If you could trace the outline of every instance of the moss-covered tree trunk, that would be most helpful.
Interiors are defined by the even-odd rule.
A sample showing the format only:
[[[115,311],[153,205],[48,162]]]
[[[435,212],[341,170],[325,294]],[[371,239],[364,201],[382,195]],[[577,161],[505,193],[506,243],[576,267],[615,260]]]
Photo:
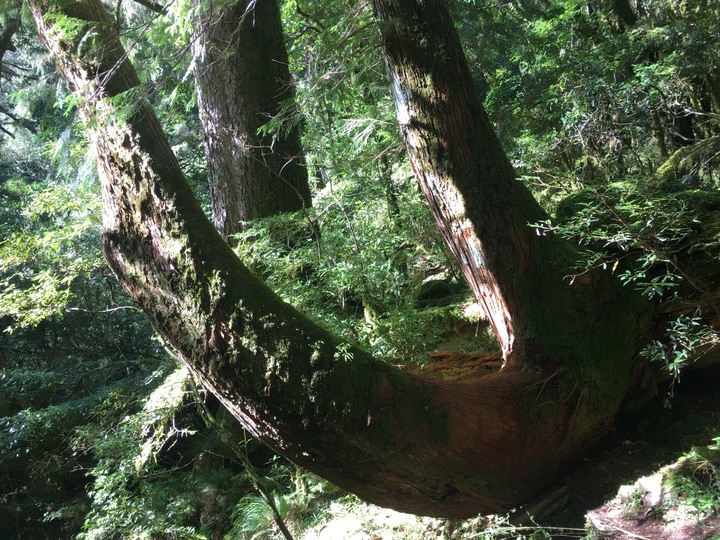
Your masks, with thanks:
[[[573,251],[552,236],[537,236],[527,223],[544,216],[527,191],[518,183],[465,79],[467,71],[443,2],[375,1],[399,106],[399,116],[414,167],[445,234],[465,268],[466,275],[490,312],[508,358],[504,370],[472,381],[423,380],[377,361],[360,349],[345,344],[283,302],[241,264],[197,204],[152,110],[139,97],[138,82],[99,0],[29,0],[40,34],[71,88],[85,101],[83,109],[89,136],[96,149],[103,190],[103,252],[114,273],[180,359],[252,433],[289,458],[374,503],[420,514],[458,516],[500,511],[522,503],[553,480],[563,466],[608,429],[628,385],[630,369],[647,324],[643,304],[600,274],[575,280],[573,287],[563,279]]]
[[[213,212],[217,228],[226,239],[243,229],[243,224],[249,220],[302,209],[311,206],[310,192],[300,139],[300,127],[297,117],[293,115],[294,85],[290,75],[277,0],[254,1],[239,0],[232,2],[211,3],[201,11],[196,21],[197,31],[192,40],[193,62],[200,115],[204,132]],[[275,134],[259,134],[258,129],[277,116],[284,107],[288,114],[285,123]]]

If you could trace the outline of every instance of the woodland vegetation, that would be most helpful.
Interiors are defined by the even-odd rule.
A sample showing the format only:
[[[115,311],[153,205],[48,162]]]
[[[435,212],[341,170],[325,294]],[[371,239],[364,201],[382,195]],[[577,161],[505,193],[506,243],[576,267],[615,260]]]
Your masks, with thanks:
[[[716,363],[720,306],[720,4],[711,0],[448,0],[298,1],[0,0],[0,483],[0,530],[18,538],[255,538],[292,535],[282,521],[300,521],[343,488],[371,502],[411,513],[448,519],[504,513],[533,501],[622,418],[636,418],[652,400],[671,400],[686,371]],[[710,515],[720,510],[720,475],[715,493],[696,506]]]

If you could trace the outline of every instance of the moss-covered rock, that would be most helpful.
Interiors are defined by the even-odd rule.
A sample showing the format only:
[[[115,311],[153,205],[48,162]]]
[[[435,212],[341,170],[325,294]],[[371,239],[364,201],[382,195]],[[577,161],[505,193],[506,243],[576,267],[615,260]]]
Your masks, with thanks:
[[[469,287],[463,282],[459,283],[454,281],[443,279],[432,279],[423,283],[416,294],[415,305],[418,308],[437,307],[446,306],[464,299],[469,293]]]
[[[720,137],[711,137],[692,145],[683,147],[674,152],[657,171],[656,180],[662,191],[671,192],[692,188],[704,183],[711,183],[713,175],[712,163],[720,151]]]

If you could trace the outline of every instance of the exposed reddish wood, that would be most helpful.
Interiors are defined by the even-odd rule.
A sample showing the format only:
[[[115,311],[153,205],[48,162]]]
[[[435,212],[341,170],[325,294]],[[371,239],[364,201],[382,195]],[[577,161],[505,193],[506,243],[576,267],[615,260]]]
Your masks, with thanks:
[[[465,278],[488,317],[506,359],[512,362],[518,345],[525,347],[529,296],[539,281],[561,282],[565,270],[554,269],[545,259],[538,267],[537,258],[554,251],[553,258],[562,259],[571,256],[566,247],[553,238],[537,238],[528,223],[541,221],[548,217],[516,177],[477,97],[467,65],[445,1],[421,2],[414,0],[374,0],[373,4],[387,58],[398,118],[414,173],[430,205],[443,236],[457,259]]]
[[[470,354],[458,352],[437,352],[430,355],[430,362],[423,364],[410,364],[400,367],[403,371],[423,377],[447,380],[463,380],[479,378],[499,371],[504,361],[500,355],[489,353],[480,353]]]

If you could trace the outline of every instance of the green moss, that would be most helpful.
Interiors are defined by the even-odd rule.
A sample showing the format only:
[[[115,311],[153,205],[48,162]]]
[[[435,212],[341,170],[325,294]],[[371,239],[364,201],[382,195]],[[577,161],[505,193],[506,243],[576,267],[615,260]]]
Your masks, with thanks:
[[[720,150],[720,137],[713,137],[700,141],[693,145],[682,147],[672,154],[659,168],[657,172],[657,181],[661,188],[667,191],[672,191],[684,189],[711,174],[710,164]]]
[[[321,363],[323,357],[322,350],[325,344],[323,341],[319,340],[317,341],[313,341],[310,345],[312,352],[310,358],[310,364],[311,368],[317,368]]]

